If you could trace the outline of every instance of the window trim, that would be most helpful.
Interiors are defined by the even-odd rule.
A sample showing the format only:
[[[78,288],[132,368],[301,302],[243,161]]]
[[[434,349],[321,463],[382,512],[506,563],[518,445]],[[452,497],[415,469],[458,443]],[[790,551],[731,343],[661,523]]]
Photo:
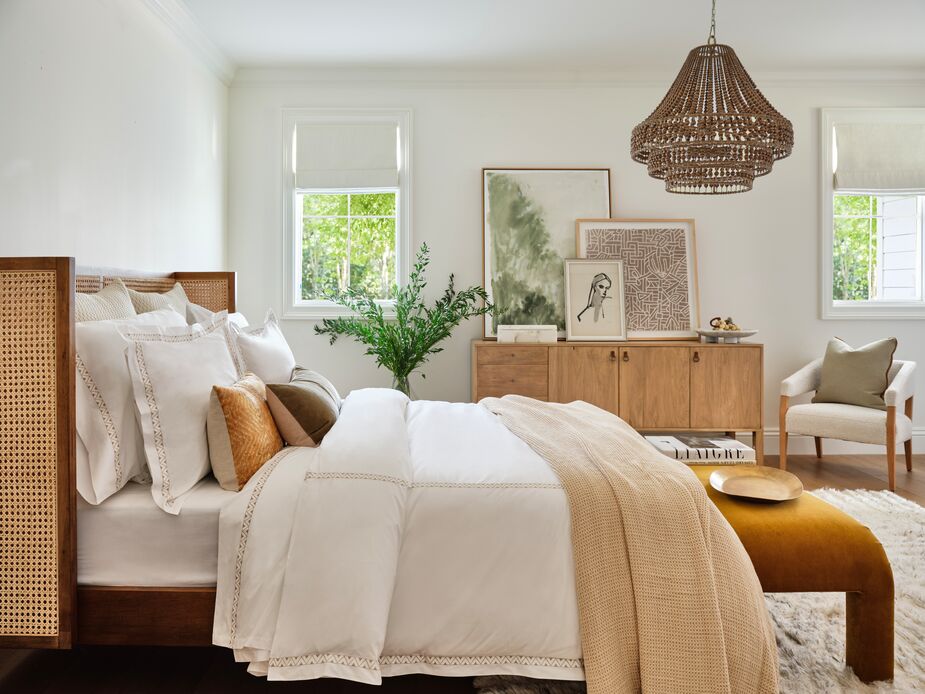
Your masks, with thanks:
[[[925,109],[917,108],[825,108],[820,110],[820,151],[821,199],[820,203],[821,229],[821,293],[820,312],[822,320],[865,319],[885,320],[906,319],[925,320],[925,296],[920,301],[837,301],[833,299],[834,193],[834,172],[832,164],[834,128],[837,123],[866,122],[921,122]],[[868,194],[872,191],[857,191]],[[925,247],[925,238],[921,243]]]
[[[297,289],[300,285],[301,255],[296,256],[296,240],[301,241],[301,230],[295,228],[298,211],[294,170],[293,143],[296,126],[301,123],[332,124],[378,123],[393,124],[399,129],[399,148],[400,156],[397,209],[398,220],[397,261],[398,278],[401,285],[407,284],[411,263],[411,212],[412,168],[411,164],[412,112],[410,108],[387,109],[373,108],[283,108],[282,115],[281,150],[282,200],[282,318],[287,319],[316,320],[352,315],[352,311],[327,300],[302,300],[297,295]],[[381,301],[386,317],[394,317],[394,301]]]

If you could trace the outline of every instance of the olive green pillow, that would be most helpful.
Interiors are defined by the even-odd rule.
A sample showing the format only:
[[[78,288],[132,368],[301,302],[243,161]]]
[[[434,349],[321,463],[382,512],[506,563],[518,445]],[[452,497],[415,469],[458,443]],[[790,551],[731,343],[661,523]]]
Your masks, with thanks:
[[[856,349],[853,348],[839,338],[833,338],[828,344],[821,371],[820,385],[812,401],[816,403],[840,403],[884,410],[886,406],[883,396],[888,386],[888,376],[898,342],[894,337],[876,341]]]
[[[337,420],[342,400],[333,384],[321,374],[296,366],[288,384],[266,384],[266,398],[270,411],[283,438],[289,445],[314,447],[318,445]]]

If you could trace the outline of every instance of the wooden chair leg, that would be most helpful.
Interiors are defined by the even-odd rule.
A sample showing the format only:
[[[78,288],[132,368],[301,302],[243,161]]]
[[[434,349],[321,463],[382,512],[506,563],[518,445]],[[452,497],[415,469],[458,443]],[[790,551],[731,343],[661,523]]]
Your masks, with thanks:
[[[912,440],[911,438],[904,443],[904,448],[906,467],[907,471],[912,472]],[[913,397],[909,397],[905,404],[905,414],[911,421],[913,414]]]
[[[890,491],[895,491],[895,469],[896,447],[896,429],[895,425],[896,409],[894,405],[887,408],[886,432],[887,461],[888,469],[888,485]]]
[[[788,435],[786,428],[786,414],[789,404],[789,398],[786,396],[781,396],[780,400],[779,421],[779,467],[782,471],[787,469],[787,457]]]
[[[822,437],[814,437],[815,448],[816,454],[817,459],[821,459],[823,454],[822,443]]]

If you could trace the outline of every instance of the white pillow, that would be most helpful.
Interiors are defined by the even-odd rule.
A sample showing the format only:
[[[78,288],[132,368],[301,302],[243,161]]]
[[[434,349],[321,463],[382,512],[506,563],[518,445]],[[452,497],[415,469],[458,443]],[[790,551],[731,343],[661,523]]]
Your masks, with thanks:
[[[290,383],[292,372],[296,364],[294,356],[279,327],[277,319],[272,309],[268,309],[264,326],[242,329],[236,325],[232,325],[238,352],[241,357],[243,370],[252,372],[265,383]]]
[[[193,326],[184,328],[164,329],[159,333],[125,333],[133,343],[126,352],[148,465],[152,480],[151,492],[156,504],[168,513],[178,514],[182,508],[183,498],[210,470],[206,424],[212,385],[231,385],[241,377],[232,356],[233,345],[227,318],[223,317],[209,326]]]
[[[136,419],[131,377],[126,365],[125,352],[130,343],[121,335],[123,331],[156,331],[161,327],[184,326],[183,318],[172,309],[141,314],[126,320],[103,320],[77,323],[75,332],[77,377],[76,392],[76,421],[77,433],[86,450],[87,463],[77,476],[77,489],[89,504],[98,504],[123,487],[128,481],[146,473],[146,469],[141,436]]]
[[[222,315],[226,313],[225,311],[217,312],[213,312],[200,305],[189,302],[186,307],[186,320],[189,325],[201,324],[205,326],[211,324]],[[228,315],[230,322],[242,328],[248,327],[248,322],[242,313],[235,312]]]

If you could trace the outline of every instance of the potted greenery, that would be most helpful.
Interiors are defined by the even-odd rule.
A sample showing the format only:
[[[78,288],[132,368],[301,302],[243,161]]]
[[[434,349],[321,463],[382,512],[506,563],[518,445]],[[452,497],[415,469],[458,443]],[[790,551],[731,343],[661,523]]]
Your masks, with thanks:
[[[411,396],[409,376],[427,361],[429,356],[442,351],[438,345],[464,320],[489,313],[494,310],[483,287],[476,286],[460,291],[454,288],[454,275],[450,274],[448,286],[443,295],[429,308],[425,306],[422,293],[426,285],[424,275],[429,262],[429,249],[424,243],[419,251],[407,285],[397,290],[394,318],[386,318],[382,305],[363,291],[352,289],[330,295],[330,299],[352,311],[355,316],[324,319],[321,325],[315,325],[315,333],[329,336],[332,345],[340,335],[351,336],[357,341],[367,346],[366,354],[375,357],[378,366],[387,368],[393,374],[393,388]]]

